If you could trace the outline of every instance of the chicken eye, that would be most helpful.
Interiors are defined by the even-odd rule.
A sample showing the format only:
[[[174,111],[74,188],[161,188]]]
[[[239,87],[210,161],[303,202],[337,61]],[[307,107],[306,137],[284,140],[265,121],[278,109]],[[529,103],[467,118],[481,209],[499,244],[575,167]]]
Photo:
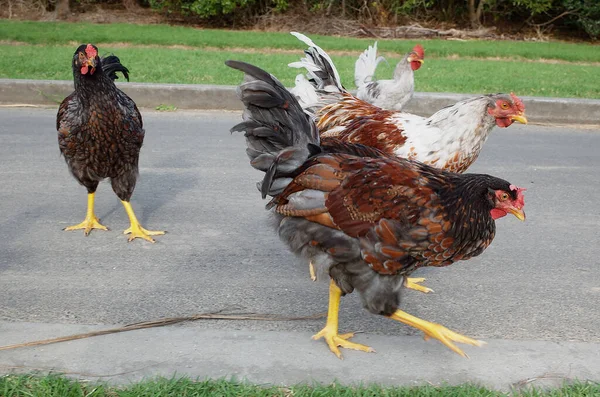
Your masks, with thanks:
[[[508,103],[504,102],[501,104],[501,108],[505,110],[509,108],[509,107]]]
[[[504,201],[508,199],[508,197],[509,197],[507,193],[502,193],[502,195],[500,197],[501,200]]]

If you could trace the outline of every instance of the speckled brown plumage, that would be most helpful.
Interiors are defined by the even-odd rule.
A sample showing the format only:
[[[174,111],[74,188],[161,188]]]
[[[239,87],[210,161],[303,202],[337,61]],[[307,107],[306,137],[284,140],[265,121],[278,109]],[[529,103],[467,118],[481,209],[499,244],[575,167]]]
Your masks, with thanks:
[[[111,78],[105,74],[100,64],[93,75],[82,75],[74,63],[75,91],[62,102],[58,110],[57,124],[59,148],[67,163],[70,171],[78,182],[85,186],[90,193],[94,192],[102,179],[110,178],[113,189],[119,198],[124,201],[129,201],[135,187],[138,170],[138,160],[144,137],[142,117],[133,100],[115,86]],[[81,46],[76,53],[82,50]]]
[[[123,233],[130,234],[129,241],[139,237],[154,243],[150,236],[164,234],[164,231],[152,231],[144,229],[138,222],[130,203],[138,175],[138,160],[144,137],[144,131],[142,117],[134,101],[115,86],[116,72],[121,72],[128,79],[128,71],[114,55],[104,58],[99,57],[97,47],[91,44],[79,46],[74,54],[72,61],[75,90],[60,105],[57,116],[58,144],[70,171],[77,181],[88,189],[88,210],[85,220],[80,224],[67,227],[65,231],[84,229],[87,236],[93,228],[107,230],[94,213],[94,198],[99,182],[106,178],[110,179],[113,190],[122,202],[132,225]]]

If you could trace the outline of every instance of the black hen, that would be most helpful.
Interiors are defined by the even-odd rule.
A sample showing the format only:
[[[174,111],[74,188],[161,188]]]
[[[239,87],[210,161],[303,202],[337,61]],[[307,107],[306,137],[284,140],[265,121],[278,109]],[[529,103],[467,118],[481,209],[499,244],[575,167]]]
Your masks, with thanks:
[[[481,174],[457,174],[437,169],[417,162],[383,154],[372,148],[334,141],[320,142],[317,128],[292,95],[273,76],[254,66],[242,62],[226,61],[227,65],[245,73],[244,81],[239,88],[239,95],[246,108],[243,119],[232,131],[244,131],[252,166],[266,174],[259,188],[263,194],[273,196],[267,208],[273,208],[278,217],[277,229],[280,237],[294,253],[314,259],[316,265],[325,269],[331,278],[329,311],[326,326],[314,338],[324,337],[331,350],[340,358],[339,346],[362,351],[373,351],[369,347],[348,341],[352,334],[338,335],[338,311],[341,296],[357,290],[367,310],[410,325],[437,339],[459,354],[465,355],[453,342],[459,342],[479,346],[482,342],[458,334],[440,325],[424,321],[398,309],[406,277],[417,268],[425,266],[444,266],[479,255],[491,243],[495,233],[495,220],[510,213],[524,220],[522,190],[501,179]]]
[[[57,124],[59,148],[72,174],[78,182],[88,189],[88,206],[85,220],[80,224],[68,227],[64,230],[74,230],[83,229],[86,236],[93,229],[108,230],[99,221],[94,212],[94,197],[99,182],[105,178],[110,178],[113,190],[122,202],[129,217],[131,225],[124,233],[130,234],[129,241],[139,237],[149,241],[155,242],[150,236],[164,234],[164,231],[148,231],[139,224],[129,201],[134,190],[138,174],[138,160],[144,137],[142,117],[134,101],[114,85],[117,71],[122,72],[128,79],[128,71],[115,55],[103,59],[98,56],[98,48],[88,43],[77,48],[72,59],[75,91],[62,101],[57,114]]]

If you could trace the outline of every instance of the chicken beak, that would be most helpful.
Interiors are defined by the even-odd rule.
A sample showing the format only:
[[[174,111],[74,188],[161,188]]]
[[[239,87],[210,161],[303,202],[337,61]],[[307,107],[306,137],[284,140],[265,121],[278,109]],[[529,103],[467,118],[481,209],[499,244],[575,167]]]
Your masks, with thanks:
[[[91,68],[90,73],[91,74],[93,74],[95,72],[96,66],[96,62],[95,58],[88,58],[86,62],[87,66]]]
[[[521,221],[525,221],[526,217],[526,216],[523,210],[522,209],[518,209],[513,207],[514,208],[510,208],[508,211]]]
[[[521,113],[521,114],[514,115],[510,116],[511,120],[516,121],[523,124],[527,124],[528,122],[527,118]]]
[[[408,58],[408,61],[411,62],[419,62],[421,64],[425,63],[424,62],[424,60],[416,57],[412,57],[412,56]]]

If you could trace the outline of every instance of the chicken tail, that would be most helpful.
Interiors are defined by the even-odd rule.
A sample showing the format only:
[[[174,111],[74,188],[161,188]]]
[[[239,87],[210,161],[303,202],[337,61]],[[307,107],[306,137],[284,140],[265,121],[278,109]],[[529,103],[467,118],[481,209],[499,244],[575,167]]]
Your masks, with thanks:
[[[321,95],[317,91],[317,90],[307,78],[302,74],[297,74],[295,81],[295,86],[289,90],[296,98],[302,108],[313,116],[315,116],[317,111],[324,106]]]
[[[306,56],[299,61],[288,64],[289,67],[298,68],[305,68],[310,81],[316,88],[332,92],[346,92],[345,88],[342,86],[339,74],[332,60],[326,52],[318,46],[308,37],[298,32],[292,32],[290,33],[309,46],[304,52]]]
[[[377,57],[377,41],[371,46],[369,46],[359,57],[355,63],[355,85],[359,88],[364,85],[374,81],[375,72],[377,67],[380,62],[385,61],[385,57],[381,56]]]
[[[330,104],[338,102],[342,98],[342,94],[348,91],[342,86],[339,74],[332,60],[326,52],[318,46],[308,37],[298,32],[292,32],[290,33],[309,46],[304,52],[306,56],[297,62],[290,63],[288,66],[296,68],[303,68],[307,70],[306,77],[303,75],[298,75],[296,79],[296,86],[290,90],[295,96],[304,110],[314,114],[323,107]]]
[[[101,58],[101,63],[103,72],[107,75],[114,81],[118,79],[117,72],[121,72],[127,81],[129,81],[129,72],[128,68],[121,64],[120,60],[116,55],[111,54],[111,55]]]
[[[297,170],[310,157],[320,152],[318,131],[316,125],[294,97],[274,76],[255,66],[243,62],[229,60],[224,63],[229,67],[245,72],[244,80],[238,88],[238,96],[245,106],[243,122],[233,127],[230,132],[244,131],[246,139],[247,151],[252,167],[265,173],[264,180],[257,185],[264,199],[268,195],[275,197],[280,194],[291,181]]]

